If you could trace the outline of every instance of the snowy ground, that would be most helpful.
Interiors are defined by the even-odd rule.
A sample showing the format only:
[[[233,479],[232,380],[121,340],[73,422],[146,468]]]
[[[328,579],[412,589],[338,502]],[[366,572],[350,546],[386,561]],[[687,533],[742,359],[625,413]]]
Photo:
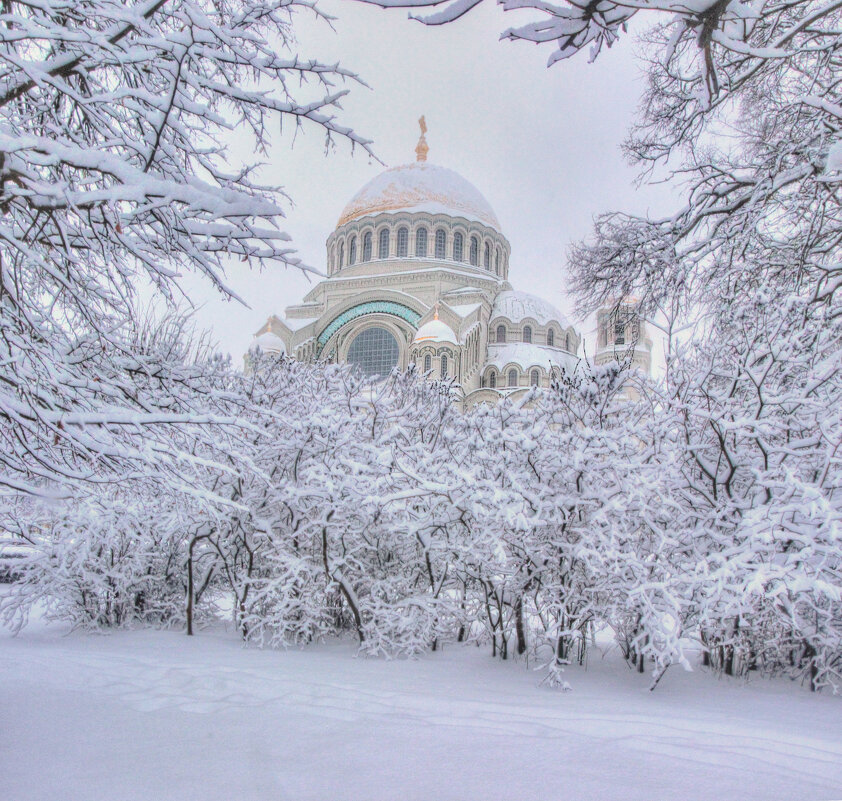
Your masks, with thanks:
[[[64,635],[58,628],[34,627],[14,639],[0,633],[0,795],[5,801],[172,800],[233,801],[471,799],[610,801],[829,799],[842,798],[842,699],[814,695],[786,682],[739,682],[674,671],[654,694],[614,657],[592,661],[588,671],[568,670],[573,692],[563,693],[538,686],[540,676],[518,664],[500,664],[473,647],[455,647],[417,661],[386,661],[356,658],[348,643],[286,652],[243,650],[232,634],[205,632],[191,639],[177,633],[144,631],[101,636]]]

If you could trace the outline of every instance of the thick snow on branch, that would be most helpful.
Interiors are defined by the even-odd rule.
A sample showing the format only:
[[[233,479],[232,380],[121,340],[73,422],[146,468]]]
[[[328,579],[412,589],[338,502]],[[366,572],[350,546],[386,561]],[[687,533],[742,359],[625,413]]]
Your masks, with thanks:
[[[247,3],[178,0],[12,2],[0,7],[0,381],[0,435],[4,444],[0,483],[11,492],[51,493],[50,484],[116,480],[115,469],[146,472],[143,462],[180,454],[168,434],[155,444],[154,428],[220,420],[213,408],[195,403],[199,373],[187,375],[180,355],[138,351],[147,321],[136,318],[137,292],[150,283],[169,303],[181,294],[177,277],[191,271],[203,274],[220,292],[237,299],[225,279],[226,262],[233,257],[257,267],[278,264],[303,268],[282,231],[282,194],[256,181],[254,164],[231,165],[223,143],[233,132],[253,140],[257,154],[269,146],[268,127],[286,119],[368,150],[368,142],[336,120],[339,103],[357,77],[341,67],[298,56],[292,51],[296,1],[252,0]],[[125,429],[144,429],[147,441],[135,444]]]

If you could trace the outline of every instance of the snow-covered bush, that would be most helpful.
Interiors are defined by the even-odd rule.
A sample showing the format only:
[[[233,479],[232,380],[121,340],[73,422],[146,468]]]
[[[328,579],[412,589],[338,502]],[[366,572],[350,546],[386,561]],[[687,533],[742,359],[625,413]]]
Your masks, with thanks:
[[[182,624],[184,620],[184,544],[172,538],[164,506],[150,496],[130,498],[112,497],[86,501],[62,510],[61,514],[42,515],[42,527],[31,527],[27,535],[32,548],[19,569],[20,576],[13,586],[14,593],[0,601],[0,610],[6,622],[16,628],[24,624],[33,603],[42,605],[46,618],[68,622],[75,628],[99,629],[144,625],[166,626]],[[160,524],[152,527],[150,522],[159,515]]]

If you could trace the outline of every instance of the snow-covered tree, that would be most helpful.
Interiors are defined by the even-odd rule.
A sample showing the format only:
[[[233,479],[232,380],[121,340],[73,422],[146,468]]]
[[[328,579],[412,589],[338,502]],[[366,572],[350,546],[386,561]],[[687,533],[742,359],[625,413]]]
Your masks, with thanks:
[[[150,460],[175,456],[159,426],[183,421],[170,404],[183,379],[139,358],[127,342],[138,291],[151,284],[168,302],[180,295],[178,276],[190,270],[202,274],[223,293],[236,297],[224,280],[225,260],[234,257],[256,266],[299,265],[278,225],[282,212],[277,191],[259,184],[253,163],[235,164],[227,158],[225,144],[232,131],[252,138],[257,152],[266,152],[271,125],[311,123],[326,134],[368,147],[354,132],[338,125],[332,113],[347,90],[335,85],[355,77],[341,68],[297,56],[292,51],[292,26],[296,10],[313,11],[312,4],[283,0],[258,0],[246,3],[203,0],[140,0],[124,3],[90,0],[29,3],[11,0],[0,7],[0,303],[2,386],[0,393],[1,485],[7,494],[63,495],[71,485],[103,479],[109,471],[142,472]],[[136,386],[151,378],[167,389],[144,395]],[[126,434],[144,431],[142,448]]]
[[[752,669],[791,670],[805,674],[814,688],[825,682],[839,688],[842,657],[838,625],[842,554],[839,541],[842,368],[842,246],[842,99],[838,82],[842,13],[837,3],[645,0],[638,2],[543,3],[503,1],[504,10],[534,11],[537,20],[505,32],[504,37],[554,45],[550,65],[588,48],[592,59],[617,40],[633,17],[640,19],[648,86],[624,149],[645,175],[667,176],[684,194],[684,204],[673,214],[656,220],[614,211],[598,218],[592,238],[571,248],[570,266],[582,313],[629,295],[638,296],[643,315],[669,308],[672,334],[684,327],[684,337],[670,337],[664,383],[643,393],[653,412],[650,435],[641,438],[641,449],[655,448],[667,473],[658,477],[657,461],[640,468],[665,499],[661,507],[624,490],[623,553],[644,545],[630,586],[668,589],[646,575],[658,562],[668,566],[664,580],[690,570],[696,578],[670,590],[672,628],[699,636],[709,662],[730,674]],[[431,25],[452,22],[480,1],[373,0],[382,6],[442,7],[417,18]],[[651,532],[632,523],[639,510]]]

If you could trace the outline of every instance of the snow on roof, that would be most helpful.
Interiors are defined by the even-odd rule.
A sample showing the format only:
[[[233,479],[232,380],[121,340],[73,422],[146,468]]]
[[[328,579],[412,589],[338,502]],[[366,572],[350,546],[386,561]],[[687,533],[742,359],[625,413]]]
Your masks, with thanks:
[[[535,366],[545,369],[551,364],[557,366],[571,368],[576,362],[576,358],[561,350],[530,343],[516,342],[498,345],[488,345],[489,355],[487,365],[503,369],[509,364],[513,363],[524,369]]]
[[[347,204],[340,217],[337,227],[357,218],[383,213],[414,212],[443,213],[478,222],[500,231],[499,223],[493,210],[488,202],[472,184],[452,170],[425,162],[416,162],[389,169],[369,181]]]
[[[286,354],[286,349],[283,340],[277,335],[269,331],[265,331],[253,339],[252,347],[259,347],[261,351],[268,352],[279,353]]]
[[[315,316],[310,318],[279,318],[291,331],[296,332],[313,323],[319,317]]]
[[[482,306],[478,302],[473,304],[450,306],[448,303],[449,308],[459,316],[465,318]]]
[[[428,266],[412,270],[388,271],[370,274],[366,273],[360,273],[356,275],[346,275],[336,274],[326,279],[332,283],[355,282],[383,277],[420,275],[435,272],[443,272],[463,278],[469,277],[473,280],[483,279],[500,284],[503,279],[481,268],[472,266],[466,263],[454,262],[448,262],[449,266],[445,266],[440,262],[431,262]],[[390,259],[379,262],[385,265],[396,262],[405,263],[407,259]],[[478,293],[488,290],[477,289],[470,287],[471,292]],[[460,290],[449,290],[444,297],[452,294]]]
[[[425,323],[417,330],[414,338],[414,342],[449,342],[457,345],[457,337],[451,328],[437,317]]]
[[[545,325],[550,322],[557,322],[563,327],[568,327],[569,323],[566,317],[555,307],[550,303],[536,296],[523,292],[510,290],[501,292],[496,296],[492,310],[491,317],[503,316],[514,322],[529,318],[536,320],[541,325]]]

